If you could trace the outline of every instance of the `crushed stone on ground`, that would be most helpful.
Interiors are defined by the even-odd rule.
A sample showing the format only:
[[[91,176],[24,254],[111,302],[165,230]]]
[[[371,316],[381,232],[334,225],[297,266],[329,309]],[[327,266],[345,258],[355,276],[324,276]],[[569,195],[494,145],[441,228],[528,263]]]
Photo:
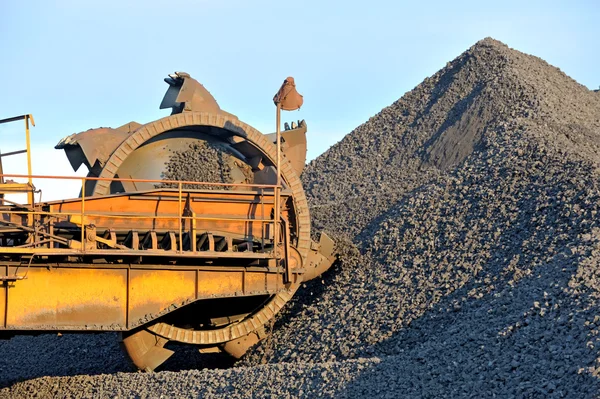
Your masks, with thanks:
[[[166,164],[162,179],[167,180],[221,183],[253,183],[253,174],[250,166],[249,166],[229,152],[227,148],[218,144],[205,141],[199,141],[189,145],[189,148],[183,151],[173,151]],[[183,189],[231,189],[227,186],[222,186],[195,184],[182,184]],[[164,183],[159,187],[175,187],[178,185],[171,183]]]

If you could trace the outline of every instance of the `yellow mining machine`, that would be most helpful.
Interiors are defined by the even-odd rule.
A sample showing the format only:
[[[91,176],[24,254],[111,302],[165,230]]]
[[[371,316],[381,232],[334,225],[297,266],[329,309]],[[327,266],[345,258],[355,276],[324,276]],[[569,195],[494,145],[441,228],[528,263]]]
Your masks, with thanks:
[[[333,242],[323,233],[318,243],[311,240],[309,208],[299,176],[306,162],[306,126],[303,121],[280,133],[279,110],[296,109],[303,101],[289,77],[274,99],[277,106],[277,133],[265,135],[221,109],[210,93],[187,73],[174,73],[165,80],[169,86],[160,108],[172,108],[171,115],[144,125],[132,122],[117,128],[99,128],[66,137],[55,147],[64,150],[75,171],[83,164],[90,170],[85,178],[32,175],[29,142],[30,115],[6,119],[2,123],[25,120],[27,149],[3,154],[28,153],[28,175],[7,175],[0,169],[0,330],[2,337],[49,332],[120,332],[123,347],[137,368],[151,372],[174,353],[164,346],[173,341],[197,346],[201,353],[226,352],[238,358],[267,334],[265,328],[299,288],[301,283],[322,274],[333,263]],[[200,141],[222,148],[231,181],[203,182],[182,179],[165,181],[165,169],[171,157]],[[80,197],[48,202],[37,202],[34,183],[48,178],[57,186],[72,178],[81,181]],[[27,193],[27,204],[11,199],[16,192]],[[189,159],[190,166],[198,161]]]

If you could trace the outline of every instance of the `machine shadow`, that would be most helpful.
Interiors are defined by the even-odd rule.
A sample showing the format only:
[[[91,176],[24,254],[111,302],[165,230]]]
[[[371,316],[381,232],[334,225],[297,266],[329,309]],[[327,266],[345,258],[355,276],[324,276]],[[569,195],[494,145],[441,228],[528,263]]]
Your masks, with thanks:
[[[46,334],[35,336],[16,336],[9,340],[0,341],[0,387],[4,388],[18,382],[46,376],[64,376],[110,374],[120,372],[131,372],[135,371],[120,348],[117,333],[107,333],[93,334],[67,334],[60,336],[56,334]]]
[[[102,333],[100,334],[67,334],[60,336],[53,334],[46,334],[35,336],[17,336],[7,341],[0,341],[0,389],[11,386],[16,383],[42,377],[54,377],[84,375],[93,375],[123,373],[138,373],[137,369],[131,364],[127,356],[122,350],[116,333]],[[200,354],[195,346],[179,344],[173,344],[172,349],[176,352],[156,371],[177,371],[193,369],[216,368],[225,368],[233,366],[235,359],[225,354]]]

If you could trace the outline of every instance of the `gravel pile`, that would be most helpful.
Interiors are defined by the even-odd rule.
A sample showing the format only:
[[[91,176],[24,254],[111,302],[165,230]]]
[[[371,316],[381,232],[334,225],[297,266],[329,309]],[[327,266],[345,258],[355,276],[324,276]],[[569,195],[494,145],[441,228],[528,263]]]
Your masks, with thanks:
[[[183,151],[174,151],[165,166],[165,170],[162,177],[165,180],[176,180],[206,182],[221,183],[253,183],[253,175],[251,167],[228,152],[227,149],[217,144],[204,141],[199,141],[189,145],[189,148]],[[228,187],[216,186],[208,185],[184,184],[182,188],[191,189],[231,189]],[[160,187],[176,187],[177,185],[165,183]]]
[[[468,157],[483,150],[482,140],[494,141],[492,137],[510,124],[514,129],[523,121],[536,121],[548,130],[546,137],[536,138],[555,148],[578,146],[576,152],[594,157],[598,148],[598,96],[539,58],[519,53],[492,39],[483,39],[444,68],[352,132],[317,159],[308,165],[303,176],[308,197],[312,204],[311,214],[316,228],[340,233],[352,238],[392,205],[439,176],[447,174]]]
[[[303,176],[316,228],[337,234],[340,262],[322,278],[307,283],[277,320],[270,340],[259,345],[232,369],[90,376],[52,377],[72,373],[51,367],[47,377],[21,382],[0,391],[0,396],[59,396],[68,397],[111,396],[251,397],[255,396],[442,397],[596,397],[600,395],[600,226],[598,215],[600,208],[600,97],[539,58],[519,53],[492,39],[484,39],[385,110],[362,125],[308,166]],[[4,382],[37,376],[21,364],[16,375],[8,369],[30,338],[0,344]],[[95,359],[110,350],[101,346],[90,353],[89,368],[75,363],[72,372],[95,374],[104,370]],[[125,371],[118,364],[105,372]]]
[[[304,180],[320,225],[350,238],[359,249],[345,260],[312,302],[300,297],[275,329],[269,351],[260,348],[245,360],[248,365],[264,361],[319,362],[375,356],[386,360],[381,369],[399,370],[398,392],[408,395],[417,375],[429,377],[414,387],[413,395],[425,392],[438,396],[474,393],[485,394],[597,396],[598,334],[600,282],[597,278],[600,198],[598,171],[600,128],[600,103],[597,96],[540,59],[519,53],[489,38],[476,45],[422,85],[352,133],[309,166]],[[395,185],[393,180],[405,172],[419,185],[411,188]],[[403,105],[409,100],[416,110]]]

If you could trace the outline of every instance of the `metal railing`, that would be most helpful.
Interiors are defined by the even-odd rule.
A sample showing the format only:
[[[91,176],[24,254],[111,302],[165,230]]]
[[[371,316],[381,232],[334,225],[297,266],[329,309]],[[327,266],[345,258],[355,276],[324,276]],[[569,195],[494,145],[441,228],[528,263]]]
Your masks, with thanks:
[[[279,212],[274,212],[273,216],[264,215],[266,190],[271,191],[274,209],[281,209],[280,198],[277,194],[279,185],[265,184],[204,182],[122,178],[79,177],[38,175],[0,174],[0,178],[27,179],[31,182],[31,191],[35,190],[33,181],[38,179],[65,180],[80,180],[82,197],[62,200],[66,202],[79,200],[81,204],[79,211],[45,211],[40,208],[41,202],[36,204],[33,195],[27,196],[31,200],[27,205],[9,201],[13,205],[0,207],[0,214],[27,216],[28,224],[20,226],[28,233],[36,235],[32,242],[33,248],[42,241],[46,244],[54,240],[46,233],[40,233],[34,219],[44,217],[60,219],[68,216],[72,224],[73,217],[79,217],[79,223],[74,223],[81,228],[81,244],[76,253],[86,254],[86,219],[96,218],[135,219],[170,220],[177,220],[179,244],[177,253],[183,254],[184,224],[194,225],[199,221],[217,221],[256,222],[261,224],[261,237],[263,250],[265,245],[265,225],[273,225],[273,251],[276,258],[280,258],[281,254],[277,254],[277,249],[283,238],[278,236],[277,232],[283,232],[281,219],[276,224],[276,218]],[[126,182],[139,183],[152,183],[156,185],[154,189],[121,193],[125,195],[133,195],[155,190],[163,190],[177,192],[177,196],[168,196],[176,199],[178,203],[177,208],[178,212],[177,216],[156,214],[149,215],[121,213],[117,214],[100,213],[86,210],[86,202],[97,197],[83,195],[86,191],[86,183],[92,181]],[[184,215],[188,193],[208,193],[212,190],[184,188],[184,185],[223,188],[246,188],[255,192],[260,199],[260,217],[249,217],[245,218],[208,215]],[[237,191],[230,191],[227,193],[235,195]],[[37,239],[45,234],[43,241]],[[0,246],[0,252],[9,252],[4,250]],[[5,223],[0,220],[0,224]]]
[[[4,180],[2,176],[3,172],[2,163],[2,157],[17,155],[21,154],[26,153],[27,157],[28,185],[32,187],[32,182],[31,178],[32,170],[30,139],[30,121],[32,126],[35,126],[35,122],[33,116],[30,114],[26,114],[24,115],[2,119],[0,120],[0,124],[4,124],[14,122],[21,120],[24,120],[25,127],[25,131],[26,149],[8,152],[9,153],[0,154],[0,184],[4,184]],[[3,194],[0,190],[0,205],[2,205],[3,199]],[[33,203],[33,192],[29,194],[29,201]]]

